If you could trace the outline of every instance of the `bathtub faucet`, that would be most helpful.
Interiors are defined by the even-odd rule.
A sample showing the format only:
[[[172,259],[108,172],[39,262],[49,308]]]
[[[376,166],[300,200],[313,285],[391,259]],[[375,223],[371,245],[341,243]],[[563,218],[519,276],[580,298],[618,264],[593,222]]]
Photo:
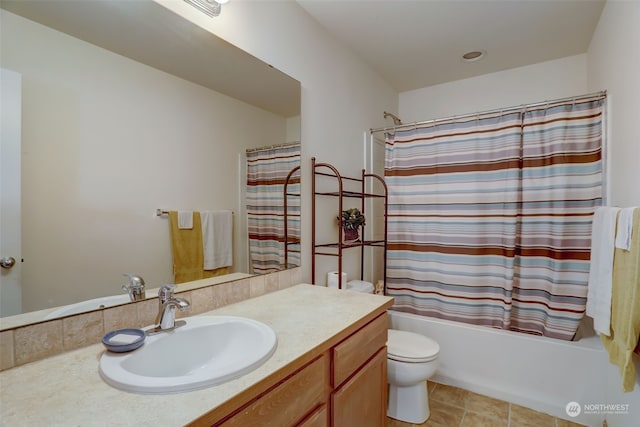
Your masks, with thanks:
[[[122,275],[129,277],[129,284],[122,285],[122,290],[128,292],[131,301],[140,301],[145,299],[145,283],[141,276],[130,274],[132,273],[126,273]]]

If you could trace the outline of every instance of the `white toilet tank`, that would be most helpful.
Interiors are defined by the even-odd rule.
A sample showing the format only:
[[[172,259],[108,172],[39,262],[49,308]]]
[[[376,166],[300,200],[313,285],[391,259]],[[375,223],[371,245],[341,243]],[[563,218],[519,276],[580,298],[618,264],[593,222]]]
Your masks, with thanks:
[[[346,283],[346,288],[347,290],[364,293],[374,294],[374,285],[369,282],[361,280],[353,280]]]

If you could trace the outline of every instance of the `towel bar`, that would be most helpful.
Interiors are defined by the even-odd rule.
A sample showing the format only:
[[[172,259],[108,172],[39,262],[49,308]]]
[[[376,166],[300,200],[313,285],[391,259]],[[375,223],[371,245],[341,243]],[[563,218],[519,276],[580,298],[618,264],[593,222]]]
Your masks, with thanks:
[[[167,210],[160,209],[156,209],[156,216],[162,216],[169,215],[169,211]],[[232,214],[234,214],[233,210],[232,212],[231,210]]]

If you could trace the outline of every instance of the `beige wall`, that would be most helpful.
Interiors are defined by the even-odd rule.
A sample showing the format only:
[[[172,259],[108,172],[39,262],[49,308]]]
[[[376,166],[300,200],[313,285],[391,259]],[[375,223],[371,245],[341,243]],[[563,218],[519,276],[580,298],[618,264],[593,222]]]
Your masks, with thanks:
[[[583,54],[499,72],[487,74],[471,78],[400,93],[400,117],[406,122],[426,120],[513,106],[584,94],[587,90],[586,55]]]
[[[640,1],[609,1],[605,6],[588,50],[587,73],[589,90],[607,90],[609,97],[609,123],[611,180],[611,195],[610,204],[618,206],[640,206],[640,176],[638,169],[640,156]],[[629,411],[636,421],[640,418],[640,357],[633,355],[637,379],[634,391],[630,393],[622,393],[620,379],[617,367],[607,364],[603,370],[607,378],[606,403],[630,404]],[[607,417],[609,427],[625,427],[631,425],[629,417],[611,415]]]
[[[150,287],[173,282],[168,220],[154,216],[156,208],[205,210],[230,209],[238,212],[240,204],[238,193],[239,156],[246,148],[283,143],[286,139],[287,127],[286,119],[57,32],[2,10],[2,67],[21,72],[23,80],[23,309],[28,311],[66,304],[100,296],[118,294],[128,272],[142,275]],[[235,262],[241,264],[246,256],[245,239],[235,239]],[[56,282],[56,289],[33,286]]]
[[[603,10],[599,24],[595,32],[587,54],[587,67],[588,87],[590,91],[607,90],[609,101],[609,125],[611,180],[611,205],[624,206],[640,206],[640,176],[638,172],[640,157],[640,72],[640,1],[609,1]]]

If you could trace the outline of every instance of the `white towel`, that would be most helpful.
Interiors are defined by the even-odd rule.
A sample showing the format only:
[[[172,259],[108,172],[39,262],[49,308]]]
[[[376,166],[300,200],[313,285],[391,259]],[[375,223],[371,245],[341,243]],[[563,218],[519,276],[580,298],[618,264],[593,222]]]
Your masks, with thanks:
[[[233,260],[232,232],[233,230],[233,215],[232,211],[206,211],[201,213],[203,245],[204,270],[210,270],[233,265]]]
[[[594,329],[599,333],[610,336],[612,278],[615,232],[617,215],[621,208],[601,207],[596,210],[593,217],[592,228],[590,271],[589,275],[586,314],[594,319]]]
[[[181,229],[193,229],[193,211],[178,211],[178,228]]]
[[[630,251],[631,247],[631,242],[633,230],[633,213],[636,208],[633,207],[629,208],[624,208],[621,210],[619,215],[615,243],[615,247],[621,249],[625,250]]]

